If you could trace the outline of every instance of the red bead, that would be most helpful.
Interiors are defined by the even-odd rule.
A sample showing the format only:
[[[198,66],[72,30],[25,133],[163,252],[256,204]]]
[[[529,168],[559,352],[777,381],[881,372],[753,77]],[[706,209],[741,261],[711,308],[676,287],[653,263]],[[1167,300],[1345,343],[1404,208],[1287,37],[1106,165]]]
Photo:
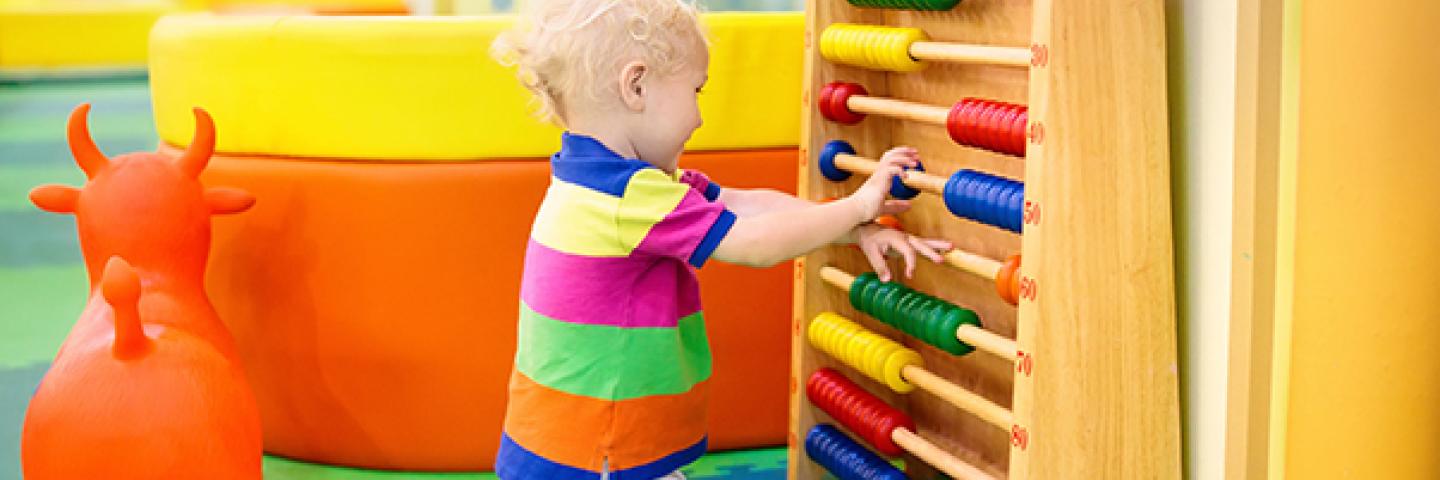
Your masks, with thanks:
[[[1022,152],[1022,156],[1027,149],[1026,136],[1026,131],[1028,123],[1028,109],[1020,109],[1019,113],[1013,121],[1010,127],[1011,132],[1009,136],[1012,144],[1010,148],[1014,151]]]
[[[829,102],[832,115],[829,119],[836,122],[849,125],[857,123],[864,119],[866,115],[849,110],[848,99],[853,95],[868,95],[867,91],[859,84],[843,82],[831,82],[835,87]]]
[[[824,368],[813,373],[807,381],[807,395],[810,401],[845,427],[884,454],[897,457],[904,452],[893,440],[892,433],[896,428],[904,428],[913,431],[917,428],[909,416],[866,391],[835,370]]]
[[[824,85],[821,89],[819,94],[816,98],[816,104],[819,111],[823,117],[829,120],[834,120],[834,115],[830,108],[830,101],[834,93],[835,87],[838,82],[832,82]]]
[[[975,98],[966,98],[955,104],[947,117],[946,128],[952,140],[959,144],[1024,157],[1026,145],[1025,132],[1027,108],[1024,106]]]

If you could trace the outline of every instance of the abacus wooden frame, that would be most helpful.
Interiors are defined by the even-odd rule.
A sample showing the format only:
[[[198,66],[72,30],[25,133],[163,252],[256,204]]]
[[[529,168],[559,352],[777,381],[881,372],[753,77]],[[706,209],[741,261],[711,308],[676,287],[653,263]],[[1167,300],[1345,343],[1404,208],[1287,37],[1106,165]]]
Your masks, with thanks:
[[[808,1],[799,193],[812,201],[847,194],[863,177],[831,184],[815,170],[814,156],[828,140],[847,139],[862,156],[876,157],[893,144],[920,147],[927,170],[940,176],[967,167],[1025,181],[1028,208],[1023,236],[949,216],[940,200],[921,196],[901,220],[913,234],[951,239],[961,248],[998,260],[1020,249],[1024,259],[1020,272],[1027,289],[1017,309],[997,297],[991,283],[944,265],[922,265],[907,285],[978,311],[989,330],[1017,337],[1017,363],[979,353],[953,358],[851,309],[845,297],[824,284],[817,271],[828,264],[856,273],[868,270],[859,253],[844,247],[827,247],[797,261],[791,391],[790,479],[820,479],[821,469],[805,457],[802,441],[812,424],[830,421],[804,399],[803,380],[818,367],[831,366],[916,418],[920,433],[951,453],[997,476],[1015,479],[1092,478],[1180,478],[1181,466],[1167,123],[1163,3],[1159,0],[1112,2],[1104,0],[966,0],[949,12],[914,12],[855,8],[840,0]],[[803,333],[811,317],[833,309],[922,352],[929,370],[1013,410],[1017,424],[1003,433],[920,392],[899,397],[807,345]],[[875,95],[946,105],[968,95],[1029,105],[1031,142],[1025,160],[952,144],[943,128],[873,117],[849,127],[824,120],[814,105],[812,96],[828,81],[855,81]],[[1032,68],[935,63],[918,73],[890,73],[832,64],[819,57],[818,35],[832,22],[921,27],[935,41],[1031,48]],[[924,479],[928,469],[912,459],[911,472]]]

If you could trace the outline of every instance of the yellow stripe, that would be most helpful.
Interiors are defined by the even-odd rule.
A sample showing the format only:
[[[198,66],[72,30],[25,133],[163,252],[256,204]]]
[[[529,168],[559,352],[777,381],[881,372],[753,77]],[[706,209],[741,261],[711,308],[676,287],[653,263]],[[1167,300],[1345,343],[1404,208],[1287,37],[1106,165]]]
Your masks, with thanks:
[[[551,183],[534,223],[532,238],[546,247],[569,254],[596,257],[624,257],[629,255],[631,249],[621,244],[618,237],[615,216],[620,207],[620,199],[600,192],[552,177]]]
[[[681,183],[667,175],[661,170],[648,168],[637,171],[631,178],[619,204],[618,229],[620,243],[632,249],[643,241],[653,226],[674,210],[691,189],[687,184]]]

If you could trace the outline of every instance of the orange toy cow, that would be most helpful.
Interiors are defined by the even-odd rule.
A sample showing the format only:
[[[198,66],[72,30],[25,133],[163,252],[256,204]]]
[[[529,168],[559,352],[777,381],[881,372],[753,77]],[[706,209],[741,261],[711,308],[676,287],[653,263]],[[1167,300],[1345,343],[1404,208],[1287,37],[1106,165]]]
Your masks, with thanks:
[[[80,242],[90,276],[91,300],[68,336],[30,404],[22,437],[23,471],[26,479],[257,479],[261,477],[261,427],[255,399],[240,366],[234,343],[206,296],[202,282],[209,250],[210,215],[243,212],[253,204],[253,196],[239,189],[203,187],[198,179],[214,148],[214,126],[208,114],[196,108],[197,131],[189,149],[177,159],[154,153],[133,153],[109,159],[97,149],[86,127],[89,104],[79,106],[69,118],[68,137],[72,153],[89,180],[83,188],[47,184],[31,191],[30,199],[44,211],[76,214]]]

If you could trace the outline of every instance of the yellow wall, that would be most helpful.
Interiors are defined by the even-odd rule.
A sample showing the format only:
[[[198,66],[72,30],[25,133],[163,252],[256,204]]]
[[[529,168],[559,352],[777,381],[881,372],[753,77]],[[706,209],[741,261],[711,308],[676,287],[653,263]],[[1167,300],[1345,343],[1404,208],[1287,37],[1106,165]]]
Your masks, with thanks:
[[[78,2],[23,0],[0,0],[0,69],[33,69],[129,67],[141,67],[145,63],[148,32],[158,17],[180,10],[182,3],[168,0],[139,0],[104,2]]]
[[[1440,137],[1440,54],[1435,53],[1435,25],[1440,24],[1440,3],[1424,1],[1367,3],[1363,2],[1295,2],[1298,49],[1292,50],[1294,115],[1293,202],[1293,286],[1291,307],[1288,395],[1282,459],[1287,479],[1440,479],[1440,160],[1435,143]]]
[[[412,161],[545,157],[554,151],[560,130],[533,119],[530,96],[515,79],[514,71],[491,59],[487,52],[496,34],[512,26],[514,16],[438,17],[372,17],[181,15],[164,17],[152,30],[150,75],[156,123],[162,141],[185,145],[193,132],[191,106],[204,106],[225,134],[218,138],[217,151],[312,157]],[[708,84],[699,101],[705,124],[686,145],[687,150],[722,150],[794,146],[798,139],[800,94],[801,58],[804,24],[800,12],[715,12],[702,15],[712,44]]]

